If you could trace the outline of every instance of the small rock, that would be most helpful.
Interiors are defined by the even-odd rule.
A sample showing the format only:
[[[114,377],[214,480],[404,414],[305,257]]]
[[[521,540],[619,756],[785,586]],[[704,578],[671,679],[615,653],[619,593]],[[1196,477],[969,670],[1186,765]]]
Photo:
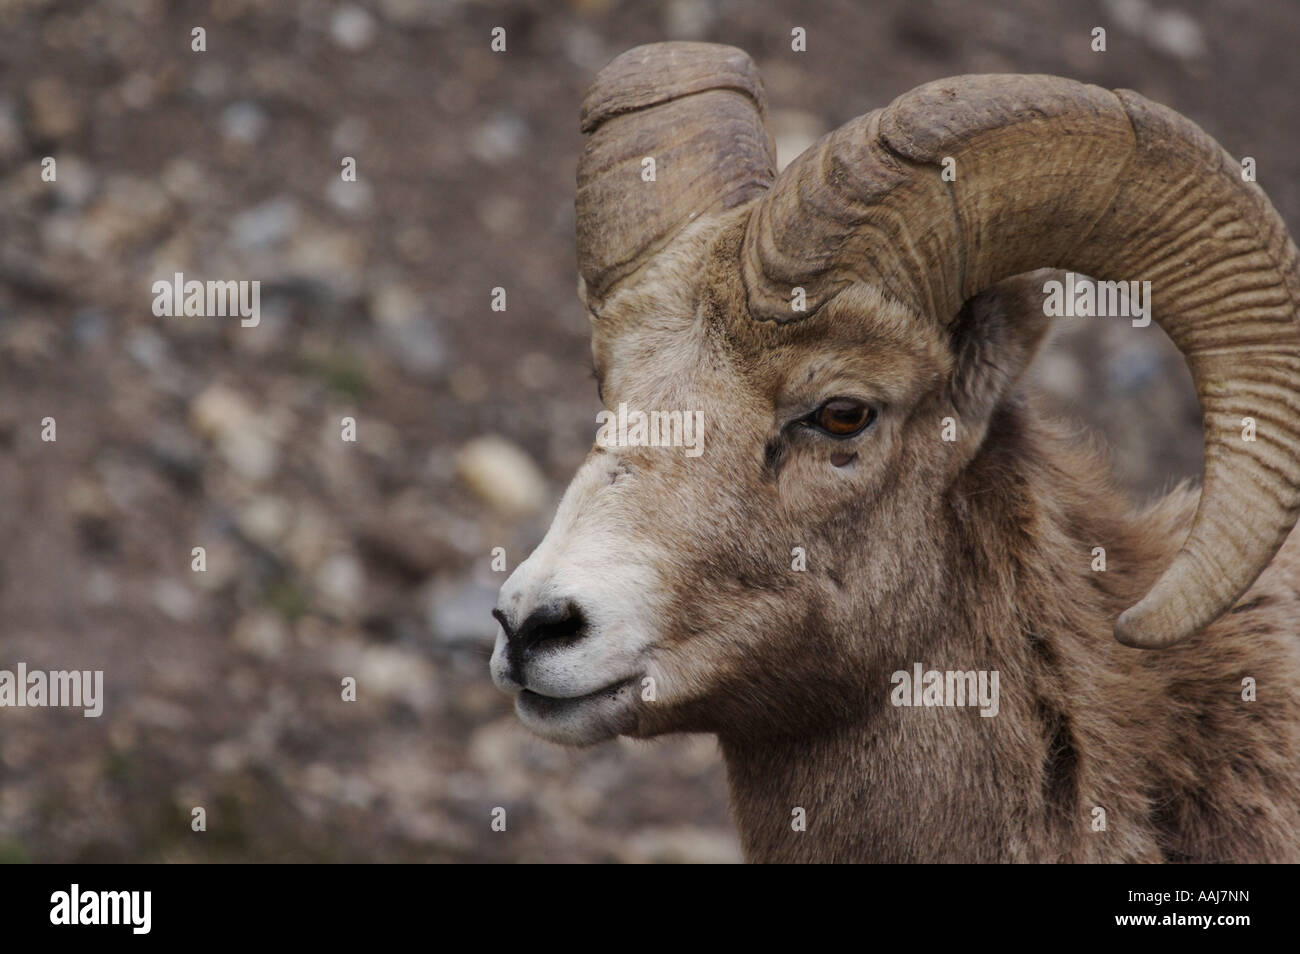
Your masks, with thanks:
[[[262,250],[283,242],[293,234],[299,220],[299,210],[296,202],[289,197],[278,196],[245,210],[234,217],[230,224],[231,237],[234,245],[245,252]]]
[[[358,216],[369,210],[372,204],[373,190],[368,181],[360,178],[354,181],[345,181],[340,177],[332,180],[326,191],[326,197],[332,206],[347,215]]]
[[[240,475],[252,481],[264,481],[270,478],[278,467],[279,449],[271,433],[268,419],[253,416],[252,410],[241,395],[221,385],[213,385],[200,394],[191,405],[190,418],[192,426],[202,435],[214,440],[218,452],[227,464]]]
[[[197,396],[191,405],[189,415],[191,424],[203,437],[214,438],[243,425],[252,415],[252,410],[241,394],[223,385],[211,385]]]
[[[324,513],[311,504],[300,502],[284,547],[286,555],[297,570],[305,574],[313,572],[319,568],[336,544],[335,525]]]
[[[1155,12],[1150,21],[1150,30],[1149,41],[1156,49],[1173,57],[1187,61],[1193,60],[1204,56],[1208,49],[1203,32],[1199,24],[1188,14],[1180,10],[1170,9]]]
[[[267,548],[274,548],[283,536],[289,524],[290,515],[288,505],[280,498],[264,495],[255,498],[239,510],[236,515],[236,525],[247,538]]]
[[[527,138],[527,127],[523,120],[512,112],[500,112],[479,126],[472,135],[469,145],[470,153],[482,161],[496,164],[515,158],[522,152]]]
[[[28,86],[27,97],[30,117],[34,131],[39,138],[62,139],[76,133],[83,122],[82,98],[73,92],[63,80],[53,77],[46,77],[35,80]]]
[[[162,228],[171,217],[171,203],[165,191],[152,181],[127,175],[115,175],[108,179],[99,198],[86,213],[83,224],[83,245],[93,256],[114,252],[131,243],[146,238]]]
[[[473,404],[483,399],[489,392],[491,384],[486,375],[478,365],[470,363],[458,363],[450,372],[448,382],[455,397],[464,404]]]
[[[230,105],[222,112],[221,125],[222,135],[233,141],[251,145],[257,142],[262,136],[268,124],[267,115],[257,103],[249,101],[240,101]]]
[[[331,37],[339,47],[354,52],[366,48],[373,41],[376,30],[375,21],[369,12],[360,7],[349,4],[336,10],[331,20],[330,29]]]
[[[565,55],[570,62],[585,72],[595,72],[611,59],[608,48],[600,34],[586,25],[580,23],[568,25],[564,32],[563,47]]]
[[[703,39],[714,22],[715,12],[709,0],[669,0],[665,8],[665,37],[675,40],[698,40]]]
[[[1104,0],[1104,11],[1125,31],[1144,40],[1157,50],[1174,58],[1188,61],[1204,56],[1208,49],[1203,31],[1198,22],[1185,12],[1174,9],[1159,9],[1147,0]]]
[[[371,315],[382,328],[398,327],[420,317],[424,312],[419,298],[408,286],[394,281],[388,281],[381,284],[370,294],[368,303]]]
[[[109,520],[113,515],[113,505],[105,491],[99,483],[84,477],[78,477],[72,481],[66,494],[65,508],[76,520]]]
[[[93,606],[101,607],[114,605],[118,601],[120,589],[115,578],[111,572],[101,567],[96,567],[91,569],[87,577],[84,590],[88,603]]]
[[[544,352],[530,352],[520,359],[518,369],[518,375],[521,382],[529,389],[548,391],[555,386],[559,374],[559,370],[554,360]]]
[[[156,608],[177,622],[189,622],[194,618],[197,606],[197,601],[193,593],[184,585],[173,579],[162,579],[155,582],[152,591],[152,602]]]
[[[424,24],[431,26],[444,23],[454,8],[437,4],[430,4],[425,0],[379,0],[385,19],[392,22],[409,26]]]
[[[173,200],[194,202],[203,196],[207,179],[200,165],[187,157],[177,157],[168,161],[162,170],[161,181],[164,189]]]
[[[507,516],[523,516],[537,512],[544,506],[549,491],[546,480],[528,454],[516,445],[499,436],[487,435],[468,442],[458,452],[456,462],[459,476],[479,497]]]
[[[132,719],[142,726],[158,728],[173,731],[179,731],[191,728],[195,720],[187,709],[165,698],[145,695],[129,699],[127,704]]]
[[[364,570],[356,557],[348,553],[336,553],[328,558],[316,572],[314,580],[318,602],[326,611],[345,618],[355,617],[361,609],[365,588]]]
[[[358,700],[368,694],[384,699],[394,699],[406,702],[418,711],[427,711],[438,699],[434,672],[427,661],[412,652],[384,646],[370,646],[363,649],[359,657],[352,662],[357,680]],[[340,670],[346,671],[349,667],[344,666]]]
[[[340,156],[351,155],[355,158],[357,151],[367,144],[370,138],[370,127],[363,118],[355,116],[349,116],[342,119],[336,124],[331,132],[331,146]]]
[[[493,193],[484,197],[477,207],[479,221],[489,231],[498,235],[504,235],[518,229],[525,211],[523,206],[516,198],[500,193]]]
[[[72,338],[78,348],[93,348],[104,343],[106,339],[110,322],[108,313],[104,309],[92,307],[81,309],[74,315],[71,328]]]
[[[155,79],[150,73],[144,70],[138,70],[131,73],[123,82],[119,88],[119,95],[123,104],[132,109],[139,110],[144,110],[153,104],[156,92]]]
[[[295,231],[287,256],[287,264],[293,274],[300,277],[317,280],[335,295],[345,297],[355,294],[361,285],[361,269],[366,259],[366,249],[356,235],[323,229],[306,227]]]
[[[210,764],[213,770],[222,774],[232,774],[241,770],[251,761],[252,755],[247,746],[238,740],[231,739],[221,741],[212,747],[209,754]]]
[[[285,622],[275,615],[264,612],[257,612],[240,617],[236,625],[233,636],[234,643],[245,651],[262,658],[273,659],[281,655],[289,637]]]
[[[88,163],[73,155],[64,155],[57,158],[57,178],[51,185],[60,204],[67,208],[82,209],[94,196],[98,185],[96,175]]]
[[[194,57],[199,62],[190,73],[190,90],[201,99],[210,100],[221,98],[226,91],[229,84],[228,70],[220,59],[207,56]]]
[[[435,639],[443,644],[465,643],[488,647],[495,641],[499,624],[490,615],[498,597],[499,587],[505,575],[501,574],[502,580],[494,584],[472,579],[434,585],[430,601],[429,625]]]
[[[157,372],[169,358],[166,341],[156,333],[147,328],[137,328],[130,333],[126,343],[126,350],[137,363],[150,371]]]
[[[278,446],[259,428],[250,425],[247,429],[230,431],[218,440],[217,449],[227,464],[240,475],[252,481],[259,482],[269,480],[278,468],[279,454]]]
[[[389,354],[406,372],[419,376],[431,375],[444,367],[445,353],[437,329],[420,299],[407,286],[394,282],[385,282],[371,294],[369,301],[370,311],[380,329],[382,339]]]

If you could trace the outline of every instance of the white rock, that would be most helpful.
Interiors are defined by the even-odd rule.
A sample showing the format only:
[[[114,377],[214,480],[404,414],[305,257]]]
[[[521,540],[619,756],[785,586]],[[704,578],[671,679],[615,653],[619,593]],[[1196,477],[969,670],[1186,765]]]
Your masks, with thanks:
[[[233,636],[234,642],[241,648],[257,656],[270,659],[279,657],[288,641],[288,632],[285,622],[271,613],[259,612],[241,617],[236,624]]]
[[[501,112],[480,125],[472,134],[469,144],[469,149],[472,155],[480,160],[494,164],[504,162],[517,157],[523,150],[528,134],[527,126],[521,118],[510,112]]]
[[[264,111],[257,103],[249,101],[241,101],[230,104],[223,112],[221,119],[221,128],[223,136],[230,140],[250,145],[256,143],[262,136],[268,124],[268,119]]]
[[[1147,0],[1103,0],[1104,11],[1125,31],[1144,40],[1157,50],[1169,56],[1188,61],[1204,56],[1208,49],[1203,30],[1198,22],[1185,12],[1175,9],[1159,9]]]
[[[247,209],[235,216],[230,226],[232,240],[236,246],[245,251],[260,250],[281,243],[293,233],[298,223],[299,213],[297,203],[291,198],[279,196]]]
[[[227,432],[218,439],[216,446],[219,453],[228,466],[242,477],[254,482],[268,481],[277,471],[279,459],[279,447],[259,426],[251,422],[244,427]]]
[[[382,646],[365,647],[355,662],[358,700],[364,695],[404,701],[419,711],[425,711],[437,701],[437,691],[432,667],[422,658],[408,651]]]
[[[88,602],[94,606],[108,606],[116,602],[119,596],[120,589],[115,578],[110,571],[95,566],[89,573],[87,577],[84,592]]]
[[[211,385],[198,395],[192,403],[189,414],[191,424],[202,436],[212,438],[243,425],[251,416],[251,408],[240,393],[221,385]]]
[[[490,615],[498,594],[500,579],[489,583],[479,580],[469,579],[435,585],[430,596],[429,623],[435,640],[441,643],[468,643],[488,647],[494,642],[499,625]]]
[[[348,215],[356,216],[368,211],[372,204],[373,191],[368,181],[360,178],[354,181],[346,181],[339,177],[332,179],[326,190],[326,198],[333,207]]]
[[[126,340],[126,351],[140,365],[151,371],[158,371],[169,358],[168,348],[165,340],[155,332],[147,328],[139,328],[132,331]]]
[[[366,48],[373,41],[376,30],[375,21],[369,12],[360,7],[349,4],[336,10],[331,20],[330,29],[331,37],[339,47],[354,52]]]
[[[285,541],[285,551],[289,559],[300,572],[309,573],[317,569],[337,544],[335,537],[336,521],[331,521],[326,514],[311,504],[300,502],[290,531]]]
[[[61,205],[73,208],[81,208],[94,197],[98,187],[98,177],[88,163],[73,155],[62,155],[57,158],[57,180],[51,184]]]
[[[346,617],[355,616],[361,607],[365,586],[364,572],[361,563],[351,554],[343,552],[331,555],[317,570],[314,579],[318,600],[323,608],[338,615]]]
[[[268,419],[255,417],[251,406],[239,393],[221,385],[212,385],[200,394],[190,406],[190,420],[194,429],[204,436],[214,440],[219,455],[235,472],[252,481],[266,481],[276,472],[279,460],[279,449],[270,431]]]
[[[1208,48],[1200,25],[1188,14],[1180,10],[1170,9],[1155,12],[1150,21],[1150,42],[1157,49],[1167,54],[1183,60],[1194,60],[1206,54]]]
[[[152,600],[155,607],[177,622],[188,622],[193,619],[197,605],[197,601],[193,593],[184,585],[173,579],[161,579],[154,583],[152,591]]]
[[[709,0],[669,0],[665,8],[665,32],[667,37],[676,40],[702,40],[712,25],[716,15],[713,5]]]
[[[471,440],[458,451],[456,462],[459,476],[478,496],[502,513],[509,516],[521,516],[535,513],[543,507],[548,495],[547,482],[529,455],[516,445],[499,436],[488,435]]]
[[[263,495],[255,498],[237,512],[235,521],[241,532],[251,540],[268,548],[276,546],[284,534],[289,524],[290,514],[289,506],[280,498]]]

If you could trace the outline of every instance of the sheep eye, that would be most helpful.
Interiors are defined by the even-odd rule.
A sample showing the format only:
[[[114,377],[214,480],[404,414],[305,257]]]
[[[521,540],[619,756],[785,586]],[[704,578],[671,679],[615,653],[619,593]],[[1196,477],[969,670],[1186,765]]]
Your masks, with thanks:
[[[812,414],[811,423],[817,428],[830,435],[837,437],[847,437],[859,433],[875,420],[876,410],[864,402],[849,398],[833,398],[822,405]]]

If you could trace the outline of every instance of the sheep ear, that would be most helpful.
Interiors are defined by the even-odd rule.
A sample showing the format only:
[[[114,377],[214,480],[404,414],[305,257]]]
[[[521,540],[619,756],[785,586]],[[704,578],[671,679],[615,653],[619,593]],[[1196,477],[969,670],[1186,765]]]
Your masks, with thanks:
[[[963,307],[949,329],[949,340],[954,356],[954,368],[949,380],[949,399],[955,410],[964,417],[986,420],[1006,396],[1014,390],[1044,342],[1051,327],[1051,320],[1044,315],[1041,276],[1052,274],[1047,270],[1006,280],[969,300]]]

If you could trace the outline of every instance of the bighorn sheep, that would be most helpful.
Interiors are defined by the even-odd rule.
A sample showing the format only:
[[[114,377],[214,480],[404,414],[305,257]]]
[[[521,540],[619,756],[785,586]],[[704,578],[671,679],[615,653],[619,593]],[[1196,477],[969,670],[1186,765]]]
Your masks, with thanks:
[[[581,110],[587,141],[578,169],[577,232],[581,295],[592,317],[594,360],[606,407],[702,410],[707,427],[702,456],[640,446],[595,447],[572,482],[542,543],[502,586],[491,674],[535,733],[568,744],[681,731],[717,734],[748,860],[1263,861],[1300,860],[1300,540],[1286,541],[1300,509],[1300,278],[1296,248],[1268,199],[1219,145],[1187,119],[1138,95],[1048,76],[980,75],[933,81],[822,138],[777,177],[759,76],[743,51],[710,44],[666,43],[631,49],[600,72]],[[1011,278],[1044,267],[1073,269],[1099,280],[1150,281],[1154,317],[1188,361],[1204,415],[1204,492],[1182,489],[1141,510],[1112,490],[1105,463],[1036,411],[1021,382],[1047,327],[1042,289]],[[1000,710],[899,706],[891,673],[924,669],[999,672]],[[1105,548],[1106,572],[1094,570],[1094,547]],[[1243,418],[1256,422],[1256,440],[1243,440]]]

